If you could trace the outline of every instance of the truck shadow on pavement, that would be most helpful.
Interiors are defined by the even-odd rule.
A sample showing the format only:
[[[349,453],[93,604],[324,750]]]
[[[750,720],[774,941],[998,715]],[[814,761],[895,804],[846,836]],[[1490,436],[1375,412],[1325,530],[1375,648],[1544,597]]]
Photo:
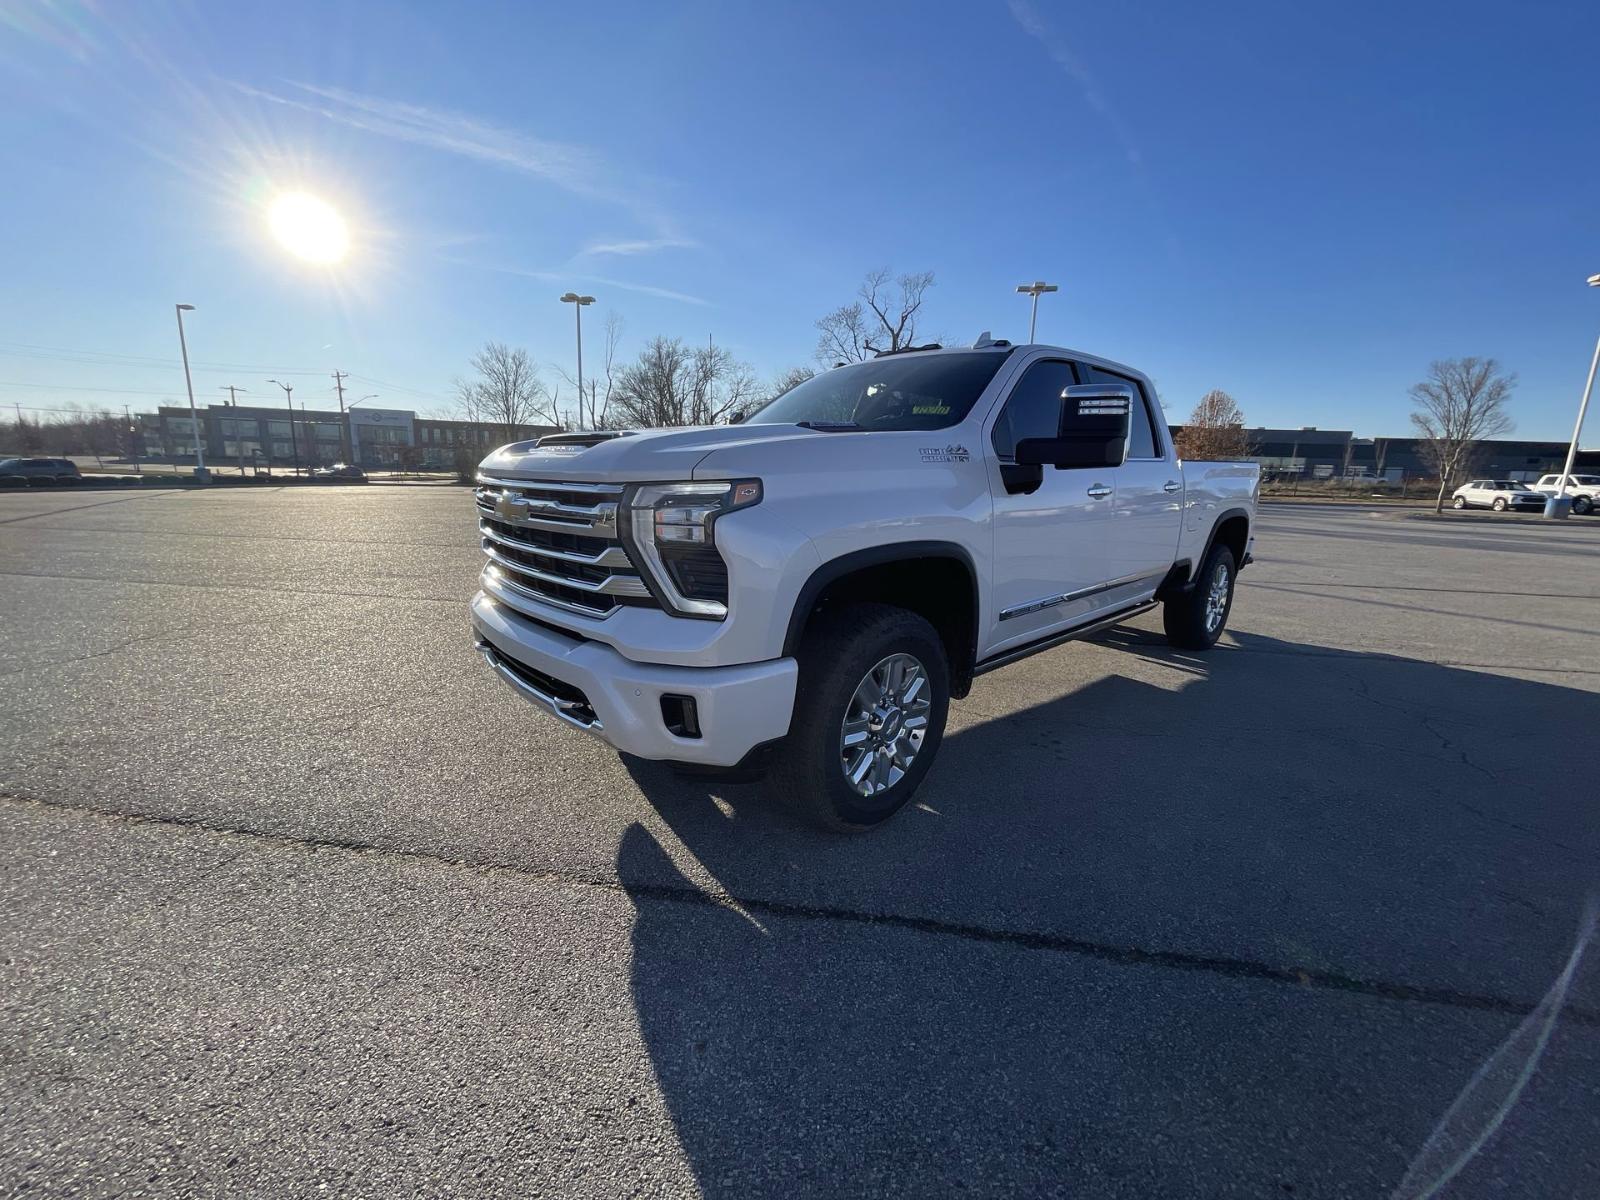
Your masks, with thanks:
[[[852,839],[812,833],[752,786],[709,783],[633,759],[626,765],[673,837],[633,824],[619,844],[618,875],[637,907],[632,982],[639,1024],[685,1153],[709,1196],[1072,1191],[1076,1194],[1380,1194],[1392,1187],[1456,1092],[1562,965],[1584,896],[1595,889],[1596,814],[1570,799],[1593,784],[1583,748],[1600,715],[1600,695],[1405,659],[1295,645],[1245,633],[1208,656],[1183,655],[1149,632],[1122,630],[979,681],[917,801],[882,831]],[[1536,1124],[1496,1143],[1532,1194],[1566,1193],[1576,1132]],[[1019,694],[1042,697],[1030,707],[987,718]],[[1056,678],[1066,665],[1091,682],[1075,687]],[[1594,1004],[1589,971],[1573,1003]]]

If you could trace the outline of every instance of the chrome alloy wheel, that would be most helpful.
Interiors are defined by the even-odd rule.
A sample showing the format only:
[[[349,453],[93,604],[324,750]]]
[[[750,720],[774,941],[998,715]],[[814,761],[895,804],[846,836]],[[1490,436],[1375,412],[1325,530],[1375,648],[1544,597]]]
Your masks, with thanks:
[[[1205,626],[1208,634],[1214,633],[1219,629],[1227,611],[1230,591],[1230,570],[1225,562],[1218,562],[1213,570],[1205,605]]]
[[[908,653],[895,653],[881,660],[863,678],[849,701],[841,727],[840,754],[844,775],[859,794],[870,797],[887,789],[904,777],[923,745],[928,728],[931,703],[927,673],[920,661]]]

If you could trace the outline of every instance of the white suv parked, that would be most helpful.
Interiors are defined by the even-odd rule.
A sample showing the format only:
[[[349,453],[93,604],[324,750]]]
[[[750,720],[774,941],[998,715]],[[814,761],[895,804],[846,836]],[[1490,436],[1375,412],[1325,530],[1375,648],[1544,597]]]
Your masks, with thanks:
[[[1543,511],[1546,499],[1544,494],[1533,490],[1520,481],[1483,479],[1471,481],[1456,489],[1453,495],[1453,507],[1457,509],[1472,507],[1487,507],[1497,511],[1517,510],[1526,511]]]

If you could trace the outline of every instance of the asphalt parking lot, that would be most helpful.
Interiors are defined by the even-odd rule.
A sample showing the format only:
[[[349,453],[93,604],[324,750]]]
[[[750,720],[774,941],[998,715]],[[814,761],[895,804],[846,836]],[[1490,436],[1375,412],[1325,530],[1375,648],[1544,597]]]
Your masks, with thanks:
[[[801,828],[751,786],[688,781],[560,729],[515,699],[472,655],[465,613],[479,559],[465,490],[373,487],[332,491],[17,493],[0,502],[0,1195],[760,1195],[1385,1196],[1444,1172],[1513,1091],[1546,993],[1567,962],[1600,871],[1595,727],[1600,723],[1600,519],[1555,526],[1428,522],[1349,509],[1270,505],[1222,647],[1204,657],[1170,650],[1151,619],[980,678],[914,808],[874,835],[843,840]],[[1525,1091],[1445,1196],[1592,1196],[1600,1175],[1600,964],[1584,962]],[[1430,1136],[1486,1064],[1439,1138]]]

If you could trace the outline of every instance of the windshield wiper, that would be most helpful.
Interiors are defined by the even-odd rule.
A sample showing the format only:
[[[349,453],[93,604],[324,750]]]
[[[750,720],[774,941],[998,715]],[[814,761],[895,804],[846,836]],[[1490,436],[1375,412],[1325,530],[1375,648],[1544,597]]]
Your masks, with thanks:
[[[802,420],[794,423],[799,427],[820,431],[837,431],[858,430],[862,427],[856,422],[839,422]]]

